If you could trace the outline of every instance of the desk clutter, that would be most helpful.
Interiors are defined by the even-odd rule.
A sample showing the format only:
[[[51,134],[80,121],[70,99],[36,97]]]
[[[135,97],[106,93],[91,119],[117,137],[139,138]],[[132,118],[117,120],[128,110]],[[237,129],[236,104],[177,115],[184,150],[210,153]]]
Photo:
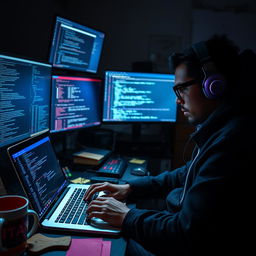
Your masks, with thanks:
[[[57,237],[48,237],[39,233],[37,233],[30,238],[27,242],[28,245],[27,250],[28,255],[40,255],[47,252],[57,250],[61,250],[66,251],[66,256],[78,256],[86,254],[92,256],[110,256],[111,248],[111,241],[105,241],[101,238],[87,238],[71,239],[71,236]]]
[[[95,148],[91,147],[87,147],[81,151],[77,152],[73,154],[73,159],[74,163],[80,164],[91,165],[98,165],[102,163],[111,153],[111,151],[106,149]]]
[[[27,251],[29,255],[39,255],[46,252],[56,250],[66,250],[70,247],[71,241],[71,236],[57,237],[48,237],[39,233],[37,233],[27,240],[27,242],[28,246]]]

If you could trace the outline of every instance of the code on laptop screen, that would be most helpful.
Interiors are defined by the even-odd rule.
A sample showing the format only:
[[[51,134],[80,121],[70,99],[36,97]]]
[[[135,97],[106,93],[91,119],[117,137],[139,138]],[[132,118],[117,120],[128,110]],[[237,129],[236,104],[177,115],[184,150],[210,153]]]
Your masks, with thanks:
[[[31,199],[32,198],[31,202],[40,218],[44,214],[61,189],[62,189],[66,182],[66,181],[52,147],[49,137],[46,137],[32,144],[25,147],[17,152],[12,154],[11,156],[16,169],[21,179],[26,191]]]

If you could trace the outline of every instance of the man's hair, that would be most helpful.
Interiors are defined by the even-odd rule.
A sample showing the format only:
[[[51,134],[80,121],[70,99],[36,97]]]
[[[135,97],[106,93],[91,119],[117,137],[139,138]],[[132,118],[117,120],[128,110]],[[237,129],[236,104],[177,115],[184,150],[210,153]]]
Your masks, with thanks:
[[[235,86],[237,82],[236,76],[239,71],[239,48],[229,39],[228,39],[226,35],[215,35],[207,40],[205,44],[208,50],[209,55],[211,59],[215,65],[218,72],[222,74],[226,79],[229,85]],[[197,79],[201,81],[204,77],[203,71],[202,70],[202,66],[199,59],[191,46],[190,48],[184,50],[183,53],[176,53],[170,56],[170,67],[172,67],[173,71],[181,64],[185,64],[187,67],[188,76]]]
[[[233,104],[240,113],[244,113],[255,116],[254,106],[256,91],[255,79],[256,61],[256,53],[250,49],[246,49],[241,53],[239,55],[239,48],[225,35],[215,35],[205,42],[205,44],[212,61],[215,65],[218,72],[222,74],[227,79],[227,89],[223,97],[228,102]],[[188,76],[202,81],[204,77],[201,64],[192,47],[189,48],[185,49],[183,53],[175,53],[169,57],[171,72],[172,72],[181,64],[186,64]]]

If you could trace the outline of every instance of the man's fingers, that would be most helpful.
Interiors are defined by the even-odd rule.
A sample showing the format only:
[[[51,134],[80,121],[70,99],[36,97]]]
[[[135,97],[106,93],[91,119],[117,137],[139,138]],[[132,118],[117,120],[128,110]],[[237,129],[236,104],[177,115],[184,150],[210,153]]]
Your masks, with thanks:
[[[90,202],[87,209],[88,209],[94,205],[102,205],[106,203],[106,200],[110,199],[108,198],[110,197],[99,197]]]
[[[107,212],[108,208],[108,200],[112,198],[106,197],[98,197],[98,198],[90,202],[90,204],[89,204],[87,209],[87,213],[93,212],[94,211]]]
[[[89,220],[94,217],[99,218],[105,221],[106,221],[104,218],[104,214],[101,212],[94,211],[94,212],[89,213],[87,217]]]
[[[85,200],[89,200],[92,196],[94,194],[97,192],[99,192],[105,190],[105,189],[107,185],[106,183],[100,183],[98,184],[94,184],[89,187],[85,194],[84,199]]]
[[[87,217],[89,220],[93,217],[96,217],[101,219],[109,223],[114,226],[119,227],[121,227],[123,220],[129,209],[125,204],[117,200],[112,197],[99,197],[96,199],[91,201],[88,206],[87,211]]]
[[[97,204],[92,204],[87,208],[87,212],[88,214],[94,211],[100,211],[98,212],[106,211],[106,206]]]
[[[94,203],[90,205],[87,209],[87,214],[89,219],[93,217],[96,217],[102,218],[103,215],[104,216],[106,217],[107,211],[108,213],[107,205],[103,204],[100,204]],[[101,217],[99,217],[99,213],[101,216]],[[97,216],[95,215],[96,213],[97,215]],[[99,203],[101,203],[100,201]]]
[[[86,191],[85,196],[84,194],[84,199],[88,198],[89,195],[94,188],[100,184],[92,184],[94,185],[90,185],[90,186]]]
[[[115,193],[107,193],[109,194],[104,194],[100,196],[103,198],[108,198],[106,197],[110,198],[108,197],[114,197]]]
[[[108,195],[104,196],[101,196],[96,198],[94,201],[105,201],[109,199],[111,199],[113,198]]]

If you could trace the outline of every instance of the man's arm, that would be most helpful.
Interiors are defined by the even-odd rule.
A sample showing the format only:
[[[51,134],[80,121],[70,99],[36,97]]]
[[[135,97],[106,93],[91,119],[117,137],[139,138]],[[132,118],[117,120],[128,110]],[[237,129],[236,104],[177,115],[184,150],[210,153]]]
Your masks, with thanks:
[[[168,194],[172,189],[179,187],[181,187],[183,184],[187,169],[185,165],[172,171],[166,171],[156,176],[147,176],[128,181],[131,187],[131,192],[129,195],[130,198],[134,198],[149,196],[153,195],[164,196]]]

